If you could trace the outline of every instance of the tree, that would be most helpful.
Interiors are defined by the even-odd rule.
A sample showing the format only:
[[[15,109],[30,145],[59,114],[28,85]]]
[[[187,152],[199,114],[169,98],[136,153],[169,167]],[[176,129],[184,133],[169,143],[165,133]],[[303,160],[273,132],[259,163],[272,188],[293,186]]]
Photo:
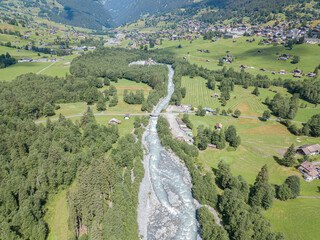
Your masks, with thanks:
[[[49,103],[45,103],[43,110],[43,114],[46,116],[53,116],[55,114],[54,109],[54,107]]]
[[[288,200],[291,196],[291,194],[292,194],[290,189],[288,185],[285,183],[284,183],[279,187],[278,192],[277,194],[279,199],[283,201],[284,201]]]
[[[300,178],[298,176],[294,175],[291,176],[289,176],[285,181],[285,185],[286,183],[291,191],[291,196],[289,197],[293,199],[300,195],[300,189],[301,191],[300,182]]]
[[[104,101],[105,100],[100,100],[98,101],[96,106],[98,111],[105,111],[106,109],[106,105]]]
[[[300,59],[300,57],[298,56],[293,56],[291,63],[294,64],[295,64],[299,63]]]
[[[311,136],[318,137],[320,136],[320,114],[315,114],[317,115],[313,115],[310,120],[309,120],[307,124],[310,130],[310,132]]]
[[[268,168],[266,164],[261,168],[261,169],[256,178],[255,183],[256,184],[262,183],[265,184],[269,182],[269,177]]]
[[[288,167],[293,167],[296,162],[294,157],[296,152],[295,153],[294,144],[293,144],[287,149],[286,153],[285,153],[282,162],[283,160],[283,165],[287,166]]]
[[[241,113],[242,112],[238,109],[236,109],[234,113],[234,114],[238,119],[240,117]]]
[[[262,118],[266,120],[270,118],[271,116],[271,112],[269,110],[265,110],[262,116]]]
[[[224,64],[224,62],[222,58],[220,58],[219,61],[218,66],[223,66]]]
[[[253,94],[257,96],[261,95],[260,94],[258,87],[256,86],[252,93]]]
[[[196,113],[196,116],[205,116],[206,114],[206,110],[203,109],[201,105],[200,107],[199,105],[198,110]]]

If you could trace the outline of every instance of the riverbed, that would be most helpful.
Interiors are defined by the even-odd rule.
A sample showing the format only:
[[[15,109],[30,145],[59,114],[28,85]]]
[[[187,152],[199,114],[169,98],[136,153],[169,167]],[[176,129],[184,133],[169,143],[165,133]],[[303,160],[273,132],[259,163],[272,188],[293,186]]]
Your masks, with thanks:
[[[151,117],[151,118],[142,139],[145,150],[144,161],[145,175],[140,185],[138,213],[139,235],[142,239],[152,240],[173,239],[193,240],[199,238],[197,231],[196,208],[192,193],[191,177],[186,167],[174,153],[166,151],[161,144],[160,140],[157,133],[157,125],[158,117]],[[174,91],[173,77],[174,71],[170,65],[167,65],[169,70],[168,89],[168,95],[160,101],[153,111],[154,114],[159,114],[168,104]]]

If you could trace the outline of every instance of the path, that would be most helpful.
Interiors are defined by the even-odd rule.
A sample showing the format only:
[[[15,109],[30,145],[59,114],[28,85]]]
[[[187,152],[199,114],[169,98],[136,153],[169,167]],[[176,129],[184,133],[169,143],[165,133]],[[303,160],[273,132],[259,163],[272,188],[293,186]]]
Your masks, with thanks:
[[[56,63],[57,62],[53,62],[53,63],[39,71],[40,72],[36,73],[37,75],[46,70]]]
[[[204,206],[214,215],[215,221],[218,226],[222,227],[223,225],[223,224],[216,210],[210,206],[208,205],[202,205]]]
[[[320,199],[320,196],[299,196],[296,198],[310,199]]]
[[[114,113],[96,113],[93,115],[98,116],[123,116],[126,114],[122,113],[118,113],[120,114]],[[177,116],[181,114],[185,114],[183,112],[179,113],[175,113],[169,112],[167,113],[161,113],[157,115],[161,115],[163,116],[168,115],[173,115]],[[263,120],[264,119],[260,117],[250,116],[241,115],[239,118],[246,118]],[[77,115],[65,116],[65,118],[81,117],[84,114],[79,114]],[[233,117],[233,115],[229,114],[225,115],[219,114],[208,114],[205,116],[215,115],[222,116],[226,116]],[[133,116],[150,115],[150,113],[141,113],[137,114],[129,114]],[[42,123],[48,121],[46,120],[42,120],[38,121],[35,121],[35,123]],[[279,119],[267,119],[267,121],[278,121],[279,123]],[[305,122],[293,121],[290,122],[295,123],[305,124]],[[189,113],[185,112],[190,115],[195,115],[195,113]],[[58,118],[53,118],[50,120],[58,120]]]

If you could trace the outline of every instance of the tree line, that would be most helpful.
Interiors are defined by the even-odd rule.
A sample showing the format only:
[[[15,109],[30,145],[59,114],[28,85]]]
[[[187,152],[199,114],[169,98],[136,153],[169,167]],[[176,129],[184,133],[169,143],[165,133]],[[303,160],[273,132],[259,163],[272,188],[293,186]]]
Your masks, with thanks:
[[[12,57],[11,56],[8,52],[5,54],[1,54],[0,57],[0,69],[3,68],[5,68],[16,63],[16,59]]]

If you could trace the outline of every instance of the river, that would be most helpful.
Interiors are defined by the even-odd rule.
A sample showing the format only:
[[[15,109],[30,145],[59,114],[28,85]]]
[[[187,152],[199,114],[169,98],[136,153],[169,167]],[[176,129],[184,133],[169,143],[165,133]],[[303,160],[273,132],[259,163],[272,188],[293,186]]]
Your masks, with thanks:
[[[138,213],[138,220],[140,236],[142,239],[153,240],[167,239],[188,240],[193,240],[199,238],[197,231],[196,208],[191,191],[191,179],[188,170],[172,152],[167,152],[162,146],[157,133],[157,125],[158,117],[152,117],[143,136],[143,143],[146,148],[144,160],[145,176],[140,185]],[[167,64],[169,70],[168,89],[168,95],[160,101],[153,111],[154,114],[158,114],[168,105],[174,90],[173,78],[174,72],[173,68]]]

